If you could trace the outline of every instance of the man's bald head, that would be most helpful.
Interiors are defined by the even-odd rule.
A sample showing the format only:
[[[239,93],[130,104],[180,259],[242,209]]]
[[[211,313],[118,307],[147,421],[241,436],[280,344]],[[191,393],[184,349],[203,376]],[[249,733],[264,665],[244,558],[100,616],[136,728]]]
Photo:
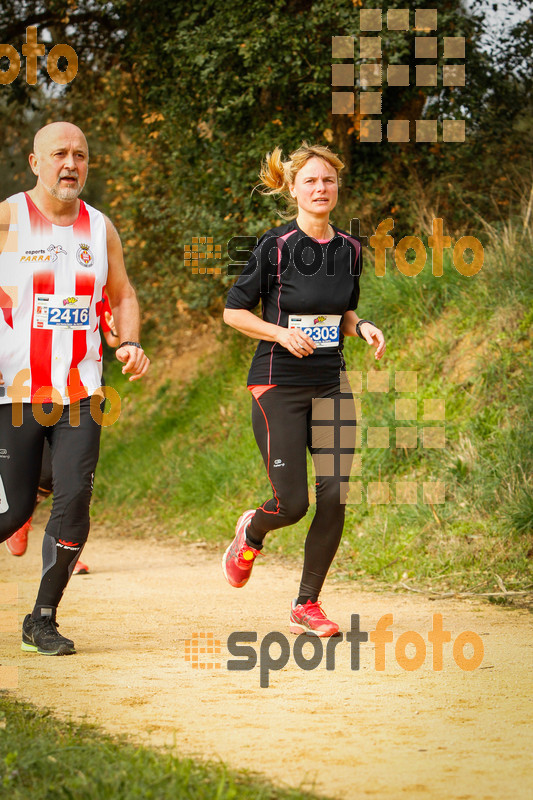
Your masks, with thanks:
[[[47,194],[57,200],[68,202],[75,201],[83,189],[87,176],[89,156],[87,140],[79,127],[69,122],[62,121],[49,124],[40,129],[36,134],[34,140],[34,150],[29,157],[29,161],[32,171],[38,177],[36,191],[45,190]]]
[[[82,137],[88,154],[88,146],[87,141],[83,132],[79,127],[69,122],[60,121],[51,123],[41,128],[35,135],[33,145],[33,151],[37,156],[48,146],[56,140],[68,139],[72,139],[73,136]]]

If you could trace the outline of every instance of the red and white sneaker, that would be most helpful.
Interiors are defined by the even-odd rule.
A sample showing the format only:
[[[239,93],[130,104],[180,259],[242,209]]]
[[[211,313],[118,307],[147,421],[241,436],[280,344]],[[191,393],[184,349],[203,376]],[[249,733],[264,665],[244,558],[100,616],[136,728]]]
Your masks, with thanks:
[[[31,523],[32,517],[30,517],[27,522],[6,540],[5,544],[9,552],[14,556],[20,556],[24,555],[27,549],[28,539],[28,534],[32,527]]]
[[[74,575],[81,574],[88,574],[89,572],[89,567],[85,564],[82,562],[78,560],[75,566],[72,574]]]
[[[290,627],[290,632],[296,634],[301,634],[314,635],[320,637],[328,637],[337,634],[339,630],[339,625],[328,619],[319,602],[311,602],[309,599],[304,605],[300,604],[296,605],[296,599],[291,604]]]
[[[259,555],[260,551],[252,547],[246,543],[245,534],[245,530],[255,513],[255,509],[251,509],[242,514],[237,523],[235,531],[235,538],[225,552],[222,559],[222,568],[225,576],[229,584],[236,588],[240,588],[244,586],[250,578],[255,558]]]

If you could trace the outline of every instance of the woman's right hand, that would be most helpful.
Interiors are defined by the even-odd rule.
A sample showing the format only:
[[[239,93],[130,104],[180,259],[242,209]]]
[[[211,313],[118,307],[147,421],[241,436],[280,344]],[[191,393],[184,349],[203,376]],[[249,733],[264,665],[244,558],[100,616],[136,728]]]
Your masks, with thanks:
[[[301,329],[295,328],[291,329],[280,327],[279,332],[276,338],[277,343],[282,346],[294,355],[299,358],[312,354],[317,344],[306,334]]]
[[[265,321],[247,309],[225,309],[224,311],[224,319],[225,323],[251,338],[278,343],[298,358],[310,355],[314,350],[316,345],[311,338],[300,329],[296,328],[290,329]]]

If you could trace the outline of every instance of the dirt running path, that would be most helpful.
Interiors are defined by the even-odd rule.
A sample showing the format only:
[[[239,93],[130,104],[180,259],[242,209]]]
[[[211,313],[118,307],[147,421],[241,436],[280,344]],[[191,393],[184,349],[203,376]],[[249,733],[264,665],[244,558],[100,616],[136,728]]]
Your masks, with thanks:
[[[259,771],[278,784],[302,785],[336,798],[414,798],[418,800],[485,800],[532,797],[533,785],[528,767],[532,748],[527,700],[532,655],[531,616],[525,611],[510,611],[482,604],[360,592],[356,587],[328,585],[323,598],[328,613],[348,631],[352,612],[360,614],[362,630],[372,631],[383,614],[394,614],[394,644],[387,644],[385,671],[374,669],[374,644],[361,644],[361,670],[350,670],[350,645],[344,640],[337,646],[335,670],[325,670],[325,660],[312,672],[298,668],[292,653],[286,667],[270,674],[270,688],[260,688],[258,667],[250,671],[228,671],[227,637],[234,630],[258,631],[257,651],[269,630],[288,634],[287,607],[297,585],[297,571],[261,560],[250,583],[240,591],[227,586],[220,571],[220,554],[198,547],[148,541],[103,538],[95,532],[84,554],[92,569],[90,576],[73,578],[61,607],[61,631],[76,640],[78,655],[52,659],[19,651],[19,629],[0,634],[0,661],[6,687],[10,673],[17,678],[11,695],[54,710],[58,715],[90,720],[113,732],[128,733],[136,741],[152,745],[173,745],[181,753],[222,760],[231,766]],[[26,557],[15,560],[2,546],[0,554],[4,631],[16,606],[4,604],[18,591],[17,622],[32,606],[40,565],[41,526],[35,527]],[[451,644],[445,644],[443,671],[433,672],[431,647],[426,640],[435,613],[441,613],[454,641],[461,631],[474,630],[484,642],[484,659],[476,671],[463,671],[454,662]],[[395,658],[395,640],[406,631],[420,632],[427,645],[426,661],[417,671],[402,670]],[[220,656],[198,655],[201,662],[221,663],[219,668],[195,670],[185,658],[188,640],[197,632],[210,633],[222,643]],[[280,650],[272,645],[273,658]]]

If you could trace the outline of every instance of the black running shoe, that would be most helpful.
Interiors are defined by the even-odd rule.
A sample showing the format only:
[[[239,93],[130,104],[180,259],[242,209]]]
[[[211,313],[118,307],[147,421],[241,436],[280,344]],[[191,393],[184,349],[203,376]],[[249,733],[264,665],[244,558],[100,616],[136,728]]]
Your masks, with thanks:
[[[57,630],[58,624],[52,616],[43,616],[36,620],[32,619],[31,614],[28,614],[24,620],[22,628],[22,643],[21,647],[22,651],[35,652],[46,655],[66,655],[75,653],[74,642],[60,635]]]

